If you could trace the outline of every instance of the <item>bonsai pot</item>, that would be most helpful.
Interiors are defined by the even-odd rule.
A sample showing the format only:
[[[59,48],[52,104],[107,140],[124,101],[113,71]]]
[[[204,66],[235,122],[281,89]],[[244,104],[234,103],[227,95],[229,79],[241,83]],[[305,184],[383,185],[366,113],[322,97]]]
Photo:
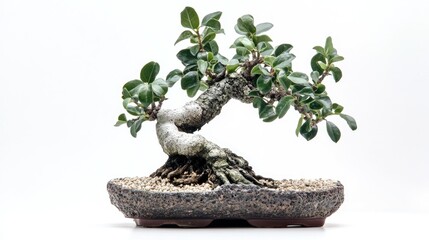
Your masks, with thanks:
[[[148,178],[120,178],[109,181],[107,187],[110,197],[111,203],[115,206],[128,218],[134,219],[137,226],[150,227],[158,227],[168,225],[176,225],[180,227],[207,227],[215,220],[245,220],[253,227],[286,227],[292,225],[297,225],[307,227],[320,227],[324,225],[325,219],[337,210],[344,200],[344,187],[339,181],[316,179],[318,180],[288,180],[276,181],[277,188],[258,187],[254,185],[233,184],[221,185],[211,190],[207,185],[183,186],[175,186],[162,179],[146,177]]]

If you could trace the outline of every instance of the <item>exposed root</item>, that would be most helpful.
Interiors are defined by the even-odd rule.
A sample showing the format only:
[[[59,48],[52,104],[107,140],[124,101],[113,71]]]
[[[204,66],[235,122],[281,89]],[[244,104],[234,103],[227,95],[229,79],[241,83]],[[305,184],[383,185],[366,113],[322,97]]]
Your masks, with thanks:
[[[257,175],[253,171],[251,166],[249,166],[246,160],[227,149],[221,149],[220,154],[216,153],[212,154],[208,159],[198,157],[174,156],[170,156],[166,163],[161,167],[151,174],[151,178],[156,176],[168,179],[173,185],[184,185],[208,183],[214,187],[219,185],[228,184],[253,184],[259,186],[274,187],[274,180]]]

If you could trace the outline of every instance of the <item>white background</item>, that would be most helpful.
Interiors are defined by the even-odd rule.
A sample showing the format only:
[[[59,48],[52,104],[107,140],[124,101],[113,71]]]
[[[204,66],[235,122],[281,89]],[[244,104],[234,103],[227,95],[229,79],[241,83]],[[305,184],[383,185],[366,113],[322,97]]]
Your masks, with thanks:
[[[408,236],[410,228],[424,234],[420,228],[429,212],[428,100],[429,78],[429,8],[425,1],[220,1],[54,1],[0,0],[0,239],[102,239],[150,239],[171,237],[173,233],[176,238],[225,238],[235,234],[246,238],[275,237],[297,237],[318,239],[360,239],[373,236]],[[105,186],[109,179],[128,176],[147,176],[165,161],[166,157],[158,145],[153,122],[145,123],[137,139],[132,138],[126,128],[113,128],[116,118],[123,111],[120,97],[122,85],[129,80],[137,78],[141,67],[151,60],[161,64],[160,76],[165,77],[170,70],[182,67],[174,55],[187,44],[172,45],[182,30],[179,13],[187,5],[194,7],[201,16],[219,10],[223,12],[221,21],[227,35],[217,37],[222,54],[231,57],[230,45],[237,35],[232,28],[240,15],[251,13],[257,23],[269,21],[275,25],[269,33],[275,44],[288,43],[294,45],[293,53],[297,56],[293,66],[296,71],[310,72],[309,60],[314,53],[313,46],[323,44],[326,37],[331,36],[338,51],[346,60],[337,64],[343,71],[343,79],[336,85],[332,79],[326,80],[331,98],[345,106],[344,112],[355,117],[359,128],[353,133],[341,119],[330,119],[342,129],[342,139],[336,144],[331,142],[322,125],[316,138],[310,142],[293,135],[298,115],[292,111],[283,119],[269,124],[259,121],[255,108],[236,102],[230,102],[219,117],[206,126],[200,133],[222,146],[228,147],[250,161],[257,173],[275,178],[338,178],[345,186],[346,199],[339,211],[329,218],[324,228],[310,229],[139,229],[110,204]],[[168,93],[169,100],[164,107],[178,107],[189,100],[178,85]]]

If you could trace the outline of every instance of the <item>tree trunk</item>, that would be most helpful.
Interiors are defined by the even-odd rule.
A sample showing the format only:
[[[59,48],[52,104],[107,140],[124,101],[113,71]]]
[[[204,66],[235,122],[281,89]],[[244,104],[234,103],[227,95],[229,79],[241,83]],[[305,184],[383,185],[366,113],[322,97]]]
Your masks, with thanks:
[[[228,149],[219,147],[219,146],[207,140],[202,136],[194,133],[220,113],[223,106],[232,98],[237,99],[245,103],[250,103],[251,99],[246,95],[250,90],[247,80],[243,78],[226,78],[213,84],[194,101],[189,102],[181,108],[172,110],[168,109],[164,109],[160,110],[157,116],[157,135],[163,151],[170,157],[164,165],[151,175],[170,179],[170,181],[176,184],[187,184],[207,182],[217,185],[233,183],[242,184],[271,185],[269,179],[264,178],[256,175],[245,159],[235,154]]]

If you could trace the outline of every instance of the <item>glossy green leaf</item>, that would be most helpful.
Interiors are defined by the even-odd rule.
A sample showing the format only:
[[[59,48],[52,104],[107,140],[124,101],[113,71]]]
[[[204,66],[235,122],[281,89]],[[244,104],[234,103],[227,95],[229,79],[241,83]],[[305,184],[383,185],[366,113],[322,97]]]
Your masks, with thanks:
[[[276,57],[272,56],[265,56],[264,59],[264,63],[270,66],[273,66],[273,64],[276,59]]]
[[[273,24],[267,22],[265,23],[261,23],[256,26],[256,34],[259,34],[265,32],[269,30],[273,27]]]
[[[331,122],[326,120],[326,125],[328,134],[332,141],[337,142],[338,142],[341,136],[341,133],[339,129],[335,124]]]
[[[212,19],[206,23],[206,26],[212,28],[213,30],[217,30],[216,31],[221,29],[221,24],[218,20]]]
[[[124,99],[132,97],[131,93],[125,88],[123,88],[122,95],[122,99]]]
[[[265,46],[260,51],[260,55],[264,57],[269,56],[271,55],[274,49],[273,49],[272,45],[267,42],[262,42]],[[260,44],[262,43],[258,43],[258,45]]]
[[[167,75],[166,80],[168,87],[172,87],[176,82],[180,80],[182,75],[183,75],[182,71],[178,69],[174,69]]]
[[[322,74],[324,70],[322,69],[318,63],[320,61],[325,62],[325,58],[322,54],[318,53],[312,57],[311,62],[311,67],[313,71],[316,71],[320,73],[318,74]]]
[[[186,30],[184,31],[180,34],[178,38],[174,44],[175,45],[179,42],[183,40],[191,38],[191,37],[195,35],[189,30]]]
[[[234,29],[236,32],[237,33],[240,35],[246,35],[247,33],[243,31],[240,30],[236,24],[234,27]]]
[[[285,71],[281,71],[277,76],[277,78],[280,84],[283,88],[284,90],[288,90],[290,86],[291,82],[287,77],[284,72]]]
[[[259,90],[257,89],[252,89],[248,94],[248,96],[255,97],[259,97],[260,95]]]
[[[191,71],[187,73],[182,77],[181,84],[182,89],[184,90],[197,87],[199,88],[199,77],[197,72],[195,71]]]
[[[316,94],[322,94],[325,90],[326,89],[325,85],[321,84],[319,84],[318,83],[317,88],[315,91]]]
[[[252,16],[250,15],[245,15],[237,19],[237,25],[236,25],[239,31],[242,32],[251,34],[255,34],[256,30],[256,28],[254,25],[254,20]]]
[[[331,55],[333,53],[334,49],[332,41],[332,38],[331,37],[327,37],[325,44],[325,50],[327,55]]]
[[[300,128],[300,134],[302,135],[311,131],[312,128],[311,123],[311,119],[307,119],[302,125]]]
[[[299,136],[300,128],[301,128],[304,117],[305,116],[301,114],[301,117],[299,118],[298,123],[296,128],[295,133],[297,137]]]
[[[261,64],[258,64],[252,68],[251,73],[252,76],[259,74],[260,74],[264,75],[269,76],[270,74],[267,69],[261,66]]]
[[[263,94],[265,94],[271,90],[272,86],[272,80],[270,76],[262,75],[260,75],[257,80],[256,82],[258,90]]]
[[[348,125],[353,131],[357,129],[357,125],[356,120],[352,117],[348,115],[344,114],[340,114],[340,117],[344,119],[344,121],[345,119]]]
[[[206,61],[202,60],[198,60],[197,63],[198,69],[201,74],[205,75],[206,74],[207,66],[208,68],[208,63]]]
[[[240,56],[248,56],[246,55],[250,54],[250,52],[247,48],[243,47],[237,47],[236,50],[236,54]]]
[[[332,105],[332,110],[333,110],[335,114],[340,114],[343,110],[344,109],[343,106],[340,105],[336,103],[335,103],[333,104]]]
[[[223,73],[221,72],[225,71],[225,65],[223,65],[223,64],[219,62],[220,63],[217,63],[214,67],[214,71],[216,74]]]
[[[321,103],[317,101],[314,101],[309,104],[310,109],[315,110],[319,110],[323,108],[323,104],[321,104]]]
[[[138,98],[141,103],[146,107],[150,105],[153,101],[153,93],[151,85],[150,85],[147,87],[142,89],[139,93]]]
[[[265,35],[261,35],[259,36],[254,36],[253,41],[254,39],[254,42],[256,45],[262,42],[272,42],[272,40],[269,36]]]
[[[264,104],[259,109],[259,116],[261,119],[265,119],[270,118],[277,115],[276,114],[274,107],[272,105]]]
[[[316,50],[316,51],[324,56],[325,56],[326,52],[325,54],[325,49],[323,47],[319,46],[316,46],[312,49]]]
[[[324,106],[324,108],[329,109],[331,109],[332,103],[331,99],[327,96],[324,96],[319,98],[316,100]]]
[[[145,119],[139,119],[135,121],[134,121],[131,126],[130,128],[130,132],[133,137],[137,137],[137,132],[141,130],[141,125],[144,120]]]
[[[310,76],[313,82],[316,83],[318,82],[320,75],[318,71],[315,71],[311,72]]]
[[[158,97],[160,97],[165,96],[165,95],[168,91],[168,86],[167,82],[164,79],[158,78],[153,82],[152,82],[151,86],[154,94]]]
[[[232,73],[233,72],[237,69],[239,65],[239,61],[236,59],[232,59],[231,62],[230,60],[226,66],[226,70],[227,68],[228,73]]]
[[[192,55],[198,59],[198,58],[197,56],[200,51],[200,47],[199,44],[197,44],[195,45],[190,47],[189,49]]]
[[[208,14],[203,18],[202,23],[203,26],[207,26],[207,23],[212,20],[217,20],[217,22],[220,18],[222,14],[222,12],[218,11]]]
[[[334,56],[331,60],[331,62],[336,62],[344,60],[344,57],[340,56],[336,55],[338,56]]]
[[[160,70],[160,67],[158,63],[152,61],[143,66],[142,70],[141,68],[140,77],[143,82],[145,82],[150,83],[154,81],[156,77]]]
[[[182,49],[184,50],[179,51],[176,56],[181,61],[183,65],[187,66],[188,65],[196,64],[197,60],[197,57],[192,54],[190,50],[191,49]]]
[[[339,67],[334,67],[330,69],[332,70],[331,71],[334,78],[335,82],[338,82],[342,77],[342,73],[341,69],[337,68]]]
[[[287,78],[292,82],[295,84],[306,86],[310,86],[309,82],[308,81],[308,77],[305,73],[297,72],[292,72]]]
[[[285,116],[290,107],[290,106],[294,100],[295,99],[291,96],[285,96],[281,98],[276,107],[276,113],[278,114],[278,118],[280,119]]]
[[[283,68],[291,66],[291,63],[294,58],[295,60],[295,56],[294,55],[287,52],[284,52],[278,56],[277,57],[273,63],[273,67],[277,69],[283,69]]]
[[[309,141],[314,138],[317,134],[318,130],[318,126],[316,125],[314,125],[309,132],[305,133],[301,133],[302,136],[308,141]]]
[[[199,90],[202,91],[206,91],[207,90],[209,86],[208,85],[205,81],[200,81],[200,83]]]
[[[280,55],[285,52],[288,52],[288,54],[293,47],[292,45],[288,44],[282,44],[280,45],[276,48],[274,52],[274,56],[276,56],[276,57]]]
[[[212,54],[214,55],[218,55],[219,49],[217,42],[214,40],[212,40],[204,44],[204,49],[208,52],[214,53]]]
[[[132,80],[128,82],[122,87],[125,89],[130,92],[132,90],[135,88],[139,85],[143,83],[141,80]]]
[[[216,57],[221,64],[226,65],[228,64],[229,60],[225,57],[220,54],[217,54]]]
[[[253,103],[252,103],[254,108],[258,108],[259,109],[264,103],[266,104],[261,97],[254,97],[253,99]]]
[[[195,29],[197,29],[199,26],[199,18],[195,10],[191,7],[185,7],[185,9],[181,12],[180,17],[181,15],[181,25],[186,28]]]
[[[204,35],[202,41],[203,44],[205,44],[211,41],[216,37],[216,33],[213,29],[209,28],[204,31]]]
[[[120,114],[116,123],[114,126],[119,126],[125,123],[127,123],[127,119],[125,114]]]
[[[200,85],[199,85],[189,88],[186,90],[187,92],[188,97],[194,97],[200,88]]]

